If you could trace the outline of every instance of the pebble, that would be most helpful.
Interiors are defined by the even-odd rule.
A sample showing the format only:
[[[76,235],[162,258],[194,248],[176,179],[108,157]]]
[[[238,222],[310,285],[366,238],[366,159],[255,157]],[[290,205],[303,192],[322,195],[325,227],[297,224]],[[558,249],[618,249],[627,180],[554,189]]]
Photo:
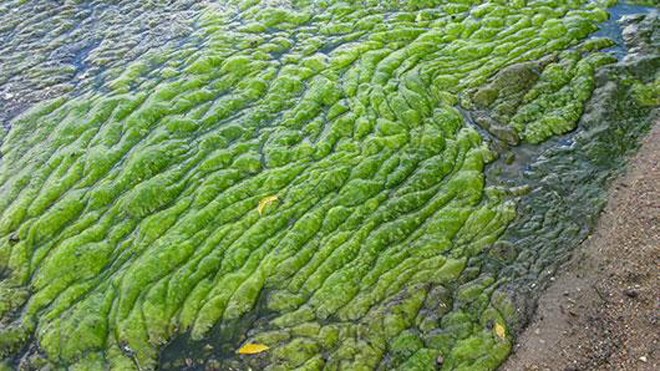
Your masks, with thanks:
[[[626,289],[625,291],[624,289],[624,294],[629,297],[631,298],[635,298],[639,296],[639,292],[637,290],[633,289]]]
[[[645,363],[649,360],[647,358],[646,356],[642,356],[638,359],[641,361]]]

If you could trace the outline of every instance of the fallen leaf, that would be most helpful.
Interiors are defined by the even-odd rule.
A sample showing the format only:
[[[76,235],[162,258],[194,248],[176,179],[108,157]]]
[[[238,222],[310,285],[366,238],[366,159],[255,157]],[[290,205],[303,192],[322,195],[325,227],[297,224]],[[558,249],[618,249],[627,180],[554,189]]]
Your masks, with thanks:
[[[269,205],[278,200],[278,196],[274,195],[272,196],[268,196],[259,201],[258,209],[259,215],[263,215],[263,210]]]
[[[265,351],[269,349],[269,347],[263,344],[255,343],[248,343],[244,345],[238,350],[238,354],[248,355],[257,354],[258,354]]]
[[[505,339],[506,337],[506,332],[504,326],[498,323],[496,323],[495,326],[495,332],[500,338]]]

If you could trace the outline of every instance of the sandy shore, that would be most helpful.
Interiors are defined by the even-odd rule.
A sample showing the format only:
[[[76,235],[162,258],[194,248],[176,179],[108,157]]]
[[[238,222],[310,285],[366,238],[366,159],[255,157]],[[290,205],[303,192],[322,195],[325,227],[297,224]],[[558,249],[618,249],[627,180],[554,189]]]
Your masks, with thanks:
[[[660,327],[658,323],[660,312],[660,124],[657,120],[636,156],[630,159],[627,172],[612,183],[609,201],[592,236],[576,249],[571,260],[558,272],[549,288],[541,296],[536,314],[528,327],[519,337],[514,352],[502,370],[659,370]]]

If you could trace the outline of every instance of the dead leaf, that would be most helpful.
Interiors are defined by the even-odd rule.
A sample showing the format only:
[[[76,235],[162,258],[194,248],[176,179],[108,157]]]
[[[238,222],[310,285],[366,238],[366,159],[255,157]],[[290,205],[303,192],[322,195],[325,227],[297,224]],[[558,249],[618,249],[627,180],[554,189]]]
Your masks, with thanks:
[[[271,195],[273,196],[268,196],[259,201],[258,209],[259,215],[263,215],[263,210],[269,205],[278,200],[278,196],[276,195]]]
[[[269,347],[263,344],[255,343],[248,343],[244,345],[238,350],[238,354],[247,355],[259,354],[269,349]]]
[[[506,331],[503,325],[496,323],[495,326],[495,333],[502,339],[506,339]]]

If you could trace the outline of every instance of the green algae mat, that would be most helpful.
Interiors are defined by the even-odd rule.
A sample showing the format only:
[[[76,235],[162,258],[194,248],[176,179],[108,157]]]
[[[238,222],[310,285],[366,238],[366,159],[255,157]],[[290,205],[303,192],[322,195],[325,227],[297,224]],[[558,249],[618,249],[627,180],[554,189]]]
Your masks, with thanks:
[[[649,125],[658,105],[657,15],[628,20],[643,36],[628,35],[626,61],[613,57],[614,39],[592,36],[608,18],[612,1],[549,0],[527,1],[319,1],[247,0],[243,1],[89,1],[53,2],[3,1],[0,6],[0,120],[0,304],[0,368],[96,370],[166,369],[275,370],[495,370],[508,356],[516,334],[528,318],[539,290],[574,246],[584,239],[606,198],[606,186]]]

